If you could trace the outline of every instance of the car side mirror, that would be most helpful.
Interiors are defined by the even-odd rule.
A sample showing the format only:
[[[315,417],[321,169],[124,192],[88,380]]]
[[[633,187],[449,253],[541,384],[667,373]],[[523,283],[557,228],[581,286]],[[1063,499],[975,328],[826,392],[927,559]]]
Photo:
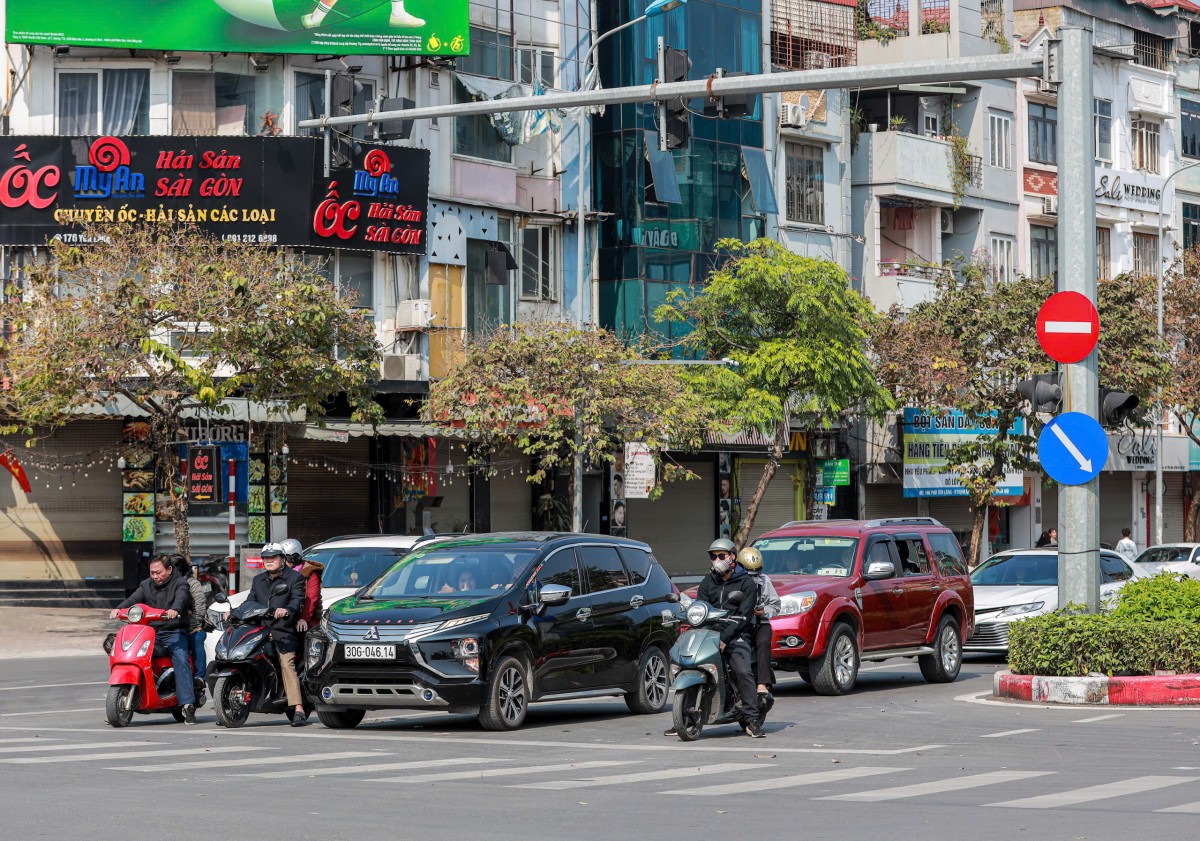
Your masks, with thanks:
[[[549,606],[556,606],[564,604],[572,597],[572,589],[563,585],[551,584],[541,586],[538,600],[542,605]]]
[[[279,580],[271,587],[271,594],[274,596],[278,596],[287,595],[290,589],[289,585],[285,581]]]
[[[218,591],[212,597],[214,602],[217,603],[224,604],[228,602],[228,596],[224,592]]]
[[[890,561],[874,561],[869,564],[865,573],[865,579],[872,580],[885,579],[895,577],[896,571],[894,563]]]

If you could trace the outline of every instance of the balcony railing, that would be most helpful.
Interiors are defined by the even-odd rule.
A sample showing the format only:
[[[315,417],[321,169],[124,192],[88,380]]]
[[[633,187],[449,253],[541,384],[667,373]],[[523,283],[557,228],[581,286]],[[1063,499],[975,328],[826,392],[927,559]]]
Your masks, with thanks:
[[[890,260],[885,260],[878,263],[878,275],[886,277],[901,277],[924,280],[930,282],[935,282],[941,279],[951,279],[952,271],[948,267]]]

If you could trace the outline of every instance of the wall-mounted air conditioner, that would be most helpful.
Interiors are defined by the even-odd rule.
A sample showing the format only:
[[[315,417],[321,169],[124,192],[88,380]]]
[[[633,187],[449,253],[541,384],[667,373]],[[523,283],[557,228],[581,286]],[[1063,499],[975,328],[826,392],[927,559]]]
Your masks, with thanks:
[[[427,299],[403,300],[398,304],[395,321],[395,330],[400,331],[415,331],[428,329],[432,318],[431,301]]]
[[[801,104],[791,103],[781,103],[780,114],[780,127],[797,128],[802,129],[806,126],[807,120],[806,108]]]
[[[383,353],[380,360],[380,376],[382,380],[405,381],[415,381],[420,379],[420,367],[421,358],[419,354],[405,354]]]
[[[954,234],[954,216],[953,211],[947,208],[940,209],[940,229],[942,234]]]
[[[832,439],[824,438],[811,439],[811,444],[814,458],[819,459],[828,459],[833,457],[834,445]]]
[[[1042,212],[1044,216],[1058,215],[1058,196],[1047,196],[1043,198],[1043,205]]]

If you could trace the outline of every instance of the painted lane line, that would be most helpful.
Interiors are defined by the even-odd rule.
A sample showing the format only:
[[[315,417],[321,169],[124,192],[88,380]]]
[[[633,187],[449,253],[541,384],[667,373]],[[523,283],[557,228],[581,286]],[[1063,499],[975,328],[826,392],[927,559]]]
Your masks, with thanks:
[[[1200,814],[1200,802],[1194,802],[1173,807],[1161,809],[1155,811],[1162,813],[1177,813]]]
[[[1059,425],[1056,424],[1050,427],[1055,436],[1066,449],[1071,456],[1075,459],[1080,469],[1090,473],[1092,469],[1091,461],[1085,457],[1076,445]]]
[[[104,711],[103,707],[85,708],[66,710],[53,710],[33,711],[13,713],[0,713],[0,717],[22,716],[45,715],[53,715],[84,712],[95,712]]]
[[[1036,732],[1040,732],[1040,728],[1026,728],[1024,729],[1019,729],[981,735],[980,738],[997,738],[1022,734]]]
[[[638,762],[622,761],[589,761],[583,762],[495,769],[489,769],[384,778],[372,778],[367,781],[376,782],[403,783],[415,783],[466,780],[474,780],[483,778],[550,773],[583,769],[629,765]]]
[[[385,763],[354,766],[328,767],[322,766],[310,768],[292,769],[284,771],[235,774],[230,776],[249,778],[267,778],[271,779],[367,773],[383,771],[395,771],[474,764],[485,764],[512,761],[507,758],[490,758],[464,757],[433,760]],[[328,758],[328,754],[319,754],[319,758],[323,760]]]
[[[1034,809],[1052,809],[1145,792],[1195,781],[1200,778],[1175,776],[1143,776],[1105,784],[1028,798],[987,804],[986,806]]]
[[[1044,330],[1048,333],[1076,334],[1089,335],[1092,331],[1092,323],[1085,321],[1046,321]]]
[[[18,686],[0,687],[0,691],[40,690],[48,688],[56,688],[86,686],[103,685],[108,685],[108,681],[94,681],[92,682],[66,683],[54,684],[33,684],[22,686]]]
[[[1075,720],[1070,723],[1090,723],[1123,717],[1124,713],[1115,713],[1111,714],[1101,715],[1083,719]]]
[[[199,747],[180,749],[144,751],[136,751],[127,753],[111,752],[66,756],[4,759],[0,759],[0,763],[11,764],[35,764],[77,762],[114,759],[118,760],[175,756],[188,756],[266,750],[270,748],[247,746],[218,746],[205,748]]]
[[[815,798],[819,800],[833,800],[871,802],[885,801],[969,789],[1021,780],[1051,774],[1056,772],[996,771],[979,774],[895,787]]]
[[[334,753],[285,756],[273,756],[231,759],[219,759],[137,766],[107,768],[107,770],[146,772],[170,772],[183,770],[218,769],[239,766],[266,765],[271,764],[282,765],[345,759],[386,756],[377,752],[355,751],[347,751]]]
[[[716,785],[692,789],[668,791],[664,793],[691,796],[717,796],[729,794],[741,794],[843,781],[868,776],[892,773],[901,773],[912,769],[896,767],[861,767],[786,776],[780,778]]]
[[[632,783],[651,782],[662,779],[682,778],[737,771],[776,767],[772,764],[754,763],[724,763],[690,768],[662,769],[654,771],[606,776],[587,779],[561,780],[532,784],[516,785],[507,787],[552,790],[566,790]]]
[[[28,752],[42,752],[105,748],[144,748],[148,746],[165,744],[161,742],[137,742],[125,743],[103,742],[88,742],[86,743],[76,743],[12,747],[0,747],[0,754]]]
[[[61,739],[40,737],[21,737],[23,738],[0,739],[0,744],[10,744],[21,743],[38,742],[61,741]]]

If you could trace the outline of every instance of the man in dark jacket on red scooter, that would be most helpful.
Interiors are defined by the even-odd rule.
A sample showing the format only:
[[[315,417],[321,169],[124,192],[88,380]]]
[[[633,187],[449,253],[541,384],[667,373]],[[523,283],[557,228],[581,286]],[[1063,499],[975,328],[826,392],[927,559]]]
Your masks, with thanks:
[[[197,725],[195,714],[195,695],[192,670],[189,657],[189,643],[186,636],[188,607],[191,601],[191,595],[186,581],[173,567],[171,559],[165,555],[156,555],[149,564],[150,577],[142,582],[133,593],[110,612],[109,619],[117,619],[118,611],[140,603],[166,611],[166,619],[154,624],[156,637],[170,652],[175,677],[176,697],[182,708],[184,724]]]
[[[296,658],[301,638],[297,631],[297,621],[301,616],[305,598],[305,577],[284,564],[284,553],[278,544],[266,544],[260,553],[265,571],[254,578],[248,600],[268,606],[271,623],[271,635],[277,651],[288,704],[295,708],[291,726],[303,726],[306,721],[302,692],[296,667]],[[285,595],[273,595],[272,588],[278,579],[289,585]]]

